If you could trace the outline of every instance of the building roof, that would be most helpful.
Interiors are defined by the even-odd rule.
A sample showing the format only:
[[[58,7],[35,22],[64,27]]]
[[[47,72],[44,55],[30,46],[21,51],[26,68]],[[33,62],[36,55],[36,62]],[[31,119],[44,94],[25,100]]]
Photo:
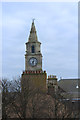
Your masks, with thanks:
[[[58,81],[58,86],[59,86],[65,91],[68,93],[73,94],[74,97],[80,97],[80,88],[78,84],[78,83],[80,79],[62,79]]]

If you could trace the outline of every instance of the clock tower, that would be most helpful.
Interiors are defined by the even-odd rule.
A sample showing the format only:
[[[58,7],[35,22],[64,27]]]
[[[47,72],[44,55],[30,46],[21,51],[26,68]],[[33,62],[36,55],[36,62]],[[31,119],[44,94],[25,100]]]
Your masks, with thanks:
[[[30,32],[29,39],[28,37],[28,42],[26,43],[26,47],[25,62],[25,70],[30,71],[40,70],[41,72],[42,68],[42,56],[40,46],[41,48],[41,44],[38,40],[36,30],[34,23],[34,20],[33,20]]]
[[[22,76],[21,83],[23,92],[27,86],[29,87],[28,85],[30,84],[30,88],[31,87],[34,86],[34,90],[35,88],[39,90],[39,89],[43,91],[46,91],[46,82],[47,76],[46,71],[43,71],[42,68],[42,57],[41,50],[40,46],[41,48],[41,43],[38,41],[36,29],[34,23],[34,19],[32,22],[30,33],[28,40],[27,44],[26,42],[26,47],[25,62],[25,69],[22,74]]]

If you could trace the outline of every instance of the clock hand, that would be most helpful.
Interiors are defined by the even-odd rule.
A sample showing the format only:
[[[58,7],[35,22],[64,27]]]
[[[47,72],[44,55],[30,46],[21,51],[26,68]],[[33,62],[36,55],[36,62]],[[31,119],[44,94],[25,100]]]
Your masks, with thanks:
[[[32,61],[32,64],[34,64],[34,61]]]

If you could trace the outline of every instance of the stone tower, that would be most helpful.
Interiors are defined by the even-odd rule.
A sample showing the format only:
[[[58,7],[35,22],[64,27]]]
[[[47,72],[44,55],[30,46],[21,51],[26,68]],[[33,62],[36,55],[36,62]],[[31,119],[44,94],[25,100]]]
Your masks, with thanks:
[[[40,48],[41,44],[38,40],[36,31],[34,23],[34,20],[33,20],[30,32],[29,38],[27,44],[26,42],[26,47],[25,62],[25,70],[29,71],[27,70],[31,71],[40,70],[41,72],[42,68],[42,58],[41,49]]]
[[[21,83],[22,85],[22,89],[27,88],[27,85],[30,84],[30,86],[34,86],[34,88],[38,88],[39,90],[46,91],[46,86],[47,88],[46,83],[47,76],[46,71],[43,71],[42,68],[42,57],[41,50],[40,48],[41,44],[38,40],[36,31],[34,23],[34,19],[32,22],[30,33],[28,40],[27,44],[26,42],[26,47],[25,62],[25,71],[23,71],[22,75],[22,79]]]

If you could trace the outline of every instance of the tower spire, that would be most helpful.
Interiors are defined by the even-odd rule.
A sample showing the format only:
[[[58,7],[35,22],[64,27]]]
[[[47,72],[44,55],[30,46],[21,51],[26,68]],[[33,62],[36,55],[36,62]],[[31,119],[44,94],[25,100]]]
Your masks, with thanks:
[[[28,42],[29,41],[30,42],[34,42],[38,41],[36,30],[34,22],[35,19],[33,19],[32,22],[30,33]]]

